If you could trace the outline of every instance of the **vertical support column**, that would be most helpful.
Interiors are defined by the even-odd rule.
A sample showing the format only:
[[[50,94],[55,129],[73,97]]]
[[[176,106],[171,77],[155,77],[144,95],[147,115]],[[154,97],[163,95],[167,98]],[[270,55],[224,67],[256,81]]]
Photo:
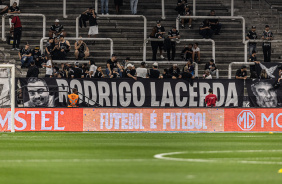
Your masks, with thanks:
[[[66,13],[66,0],[63,0],[63,18],[67,18],[68,17]]]
[[[43,19],[43,37],[47,36],[46,35],[46,19],[45,15],[42,15]]]
[[[165,20],[166,19],[165,14],[165,4],[164,0],[162,0],[162,19]]]
[[[248,43],[250,42],[246,41],[244,44],[244,62],[248,62]]]
[[[95,11],[98,15],[98,0],[95,0]]]
[[[234,0],[231,0],[231,16],[234,16]]]
[[[215,41],[211,39],[212,45],[212,56],[214,60],[214,62],[216,62],[215,57]]]
[[[144,36],[143,41],[144,39],[143,46],[143,61],[146,61],[146,54],[147,50],[146,52],[146,46],[147,32],[147,18],[144,16],[142,16],[144,20]]]
[[[196,16],[196,0],[193,0],[193,16]]]
[[[80,16],[79,15],[76,19],[76,38],[80,37],[79,36],[79,20]]]
[[[14,119],[15,111],[15,94],[16,96],[15,87],[15,65],[13,65],[11,69],[11,74],[12,72],[11,78],[12,82],[11,80],[11,99],[10,97],[11,101],[11,132],[15,132],[15,117]]]
[[[113,41],[114,40],[110,39],[110,58],[112,56],[113,52]]]
[[[5,35],[5,16],[2,16],[2,41],[5,41],[6,40]]]

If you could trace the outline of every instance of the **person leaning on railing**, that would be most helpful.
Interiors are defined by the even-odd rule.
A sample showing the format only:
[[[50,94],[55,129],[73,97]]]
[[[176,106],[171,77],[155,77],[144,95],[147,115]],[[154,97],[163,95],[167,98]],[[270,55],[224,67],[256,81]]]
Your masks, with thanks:
[[[78,89],[74,88],[72,90],[73,93],[69,95],[68,96],[68,107],[79,107],[77,105],[79,101],[79,95],[77,95],[77,90]]]

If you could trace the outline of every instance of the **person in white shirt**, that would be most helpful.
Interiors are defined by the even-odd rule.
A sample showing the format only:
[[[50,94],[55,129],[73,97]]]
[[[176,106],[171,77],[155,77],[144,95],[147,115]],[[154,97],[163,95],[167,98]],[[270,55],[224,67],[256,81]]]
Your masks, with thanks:
[[[143,78],[147,78],[148,74],[148,70],[146,68],[146,64],[147,63],[143,62],[141,63],[141,67],[139,67],[136,69],[137,77]]]
[[[203,75],[204,79],[212,79],[212,75],[211,75],[209,70],[205,70],[205,74]]]
[[[53,74],[53,62],[51,57],[49,55],[48,57],[48,61],[46,62],[47,63],[41,66],[46,67],[46,71],[45,78],[51,78]]]
[[[198,43],[196,43],[193,45],[192,52],[193,50],[192,58],[193,62],[196,62],[196,58],[198,61],[199,64],[200,62],[200,48],[198,47]]]
[[[95,61],[94,60],[90,60],[89,63],[90,66],[89,73],[90,78],[94,78],[95,72],[96,74],[97,66],[95,65]]]

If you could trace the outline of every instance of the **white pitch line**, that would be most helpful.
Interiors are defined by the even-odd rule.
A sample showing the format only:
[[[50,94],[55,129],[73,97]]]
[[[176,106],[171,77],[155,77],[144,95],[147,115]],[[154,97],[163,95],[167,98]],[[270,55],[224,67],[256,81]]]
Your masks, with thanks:
[[[234,163],[253,164],[273,165],[282,165],[282,162],[264,161],[260,161],[242,160],[245,159],[252,159],[250,158],[235,158],[237,159],[222,158],[202,159],[184,158],[180,158],[166,157],[169,156],[182,154],[193,153],[224,153],[237,152],[252,153],[257,151],[258,152],[282,152],[282,150],[238,150],[236,151],[209,151],[203,152],[205,151],[197,152],[177,152],[163,153],[154,155],[154,158],[163,160],[178,161],[190,162],[211,163],[218,163],[223,162],[221,163],[227,162]]]
[[[156,159],[30,159],[24,160],[25,159],[21,160],[0,160],[0,163],[46,163],[50,162],[55,163],[65,163],[63,162],[72,163],[91,162],[137,162],[152,161],[156,161]]]

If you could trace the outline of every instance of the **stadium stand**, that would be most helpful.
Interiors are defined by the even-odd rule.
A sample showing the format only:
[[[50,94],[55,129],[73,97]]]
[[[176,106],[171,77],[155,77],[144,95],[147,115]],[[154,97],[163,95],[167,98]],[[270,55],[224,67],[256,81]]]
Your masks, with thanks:
[[[128,57],[135,61],[142,61],[143,49],[143,19],[111,18],[102,18],[98,16],[99,32],[98,38],[112,38],[114,42],[114,52],[118,57],[119,60],[123,60]],[[50,0],[48,2],[21,0],[20,8],[22,13],[42,13],[47,17],[46,34],[52,24],[54,24],[55,19],[59,19],[67,32],[67,37],[75,37],[75,19],[90,6],[94,6],[94,1],[89,1],[83,0],[78,2],[74,0],[67,0],[67,10],[68,18],[63,20],[63,5],[61,1]],[[227,67],[230,62],[244,61],[244,46],[242,43],[242,26],[239,20],[229,21],[231,20],[219,20],[223,25],[221,35],[212,36],[216,43],[216,60],[217,66],[220,72],[220,78],[227,78]],[[253,1],[253,9],[250,11],[251,2],[242,0],[235,1],[235,15],[243,16],[246,20],[246,31],[248,31],[252,25],[256,25],[258,36],[263,30],[265,24],[270,24],[276,40],[280,38],[278,30],[277,20],[278,12],[271,9],[267,3],[262,1],[260,6],[255,6],[258,1]],[[36,18],[32,17],[21,17],[23,28],[22,42],[21,46],[28,42],[32,48],[39,45],[40,40],[42,37],[42,21],[40,17]],[[151,0],[145,0],[138,3],[138,14],[144,15],[148,19],[147,28],[148,38],[152,28],[156,25],[156,21],[161,19],[161,1]],[[216,15],[221,16],[230,16],[230,0],[216,0],[212,3],[208,0],[197,0],[197,16],[207,16],[212,9],[216,11]],[[90,55],[89,59],[95,59],[96,63],[104,67],[106,62],[109,57],[109,46],[103,42],[96,41],[94,45],[88,44],[90,51]],[[176,5],[176,1],[169,1],[165,1],[166,19],[161,22],[165,28],[167,33],[175,24],[177,13],[175,10]],[[192,25],[192,29],[188,29],[187,25],[185,29],[180,28],[181,38],[192,39],[200,39],[199,31],[199,27],[203,20],[193,20]],[[199,76],[203,73],[204,66],[212,57],[210,44],[200,44],[201,52],[201,62],[199,66]],[[15,60],[17,64],[20,64],[16,51],[8,51],[12,47],[3,42],[0,45],[4,49],[6,56],[11,55],[5,61]],[[272,46],[272,61],[280,62],[278,50],[281,45],[278,43]],[[180,52],[187,43],[178,43],[176,50],[176,60],[181,61]],[[130,14],[130,7],[129,2],[125,2],[121,9],[123,14]],[[152,51],[150,44],[147,44],[147,61],[151,60]],[[68,55],[69,59],[74,60],[74,42],[71,42],[72,49]],[[115,13],[114,3],[109,3],[109,10],[110,15]],[[88,28],[82,28],[79,35],[87,37]],[[262,60],[263,56],[260,44],[258,44],[258,53],[257,57]],[[166,64],[160,65],[161,69],[172,66]],[[6,20],[6,33],[8,36],[8,20]],[[22,76],[25,76],[26,70],[22,70]],[[158,54],[157,58],[160,63],[162,62]],[[235,74],[236,68],[233,69]]]

